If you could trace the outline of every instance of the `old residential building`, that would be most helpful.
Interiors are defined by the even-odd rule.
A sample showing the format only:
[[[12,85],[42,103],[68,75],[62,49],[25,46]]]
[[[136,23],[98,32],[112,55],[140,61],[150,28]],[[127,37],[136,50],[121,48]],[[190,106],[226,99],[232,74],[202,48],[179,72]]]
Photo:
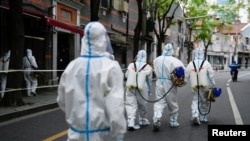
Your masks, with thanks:
[[[81,38],[84,33],[84,27],[90,20],[90,0],[23,0],[23,10],[25,41],[24,47],[32,49],[33,53],[36,57],[40,69],[51,71],[52,72],[46,72],[46,76],[39,81],[41,85],[46,84],[57,84],[59,77],[64,69],[71,60],[80,55],[80,50]],[[101,3],[98,14],[99,20],[107,29],[112,41],[112,45],[115,53],[116,60],[118,60],[122,67],[126,66],[128,62],[133,61],[133,56],[132,51],[133,47],[132,40],[133,30],[137,21],[137,6],[135,0],[130,0],[129,2],[122,0],[101,0]],[[0,4],[0,13],[1,21],[0,19],[1,43],[1,51],[8,47],[8,45],[11,39],[8,38],[8,29],[10,29],[8,22],[9,8],[8,0],[2,0]]]

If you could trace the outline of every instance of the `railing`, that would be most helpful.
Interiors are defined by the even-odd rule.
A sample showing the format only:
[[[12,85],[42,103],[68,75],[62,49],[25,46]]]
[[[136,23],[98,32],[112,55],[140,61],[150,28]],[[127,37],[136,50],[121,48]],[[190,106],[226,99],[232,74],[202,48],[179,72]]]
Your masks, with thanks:
[[[51,73],[56,71],[57,72],[61,72],[65,70],[11,70],[11,69],[7,71],[0,71],[1,74],[7,74],[7,80],[5,81],[8,81],[8,75],[11,75],[11,73],[16,72],[21,72],[23,73],[27,71],[32,72],[43,72],[45,76],[47,72],[48,73]],[[43,79],[44,81],[45,77],[41,78],[38,78],[38,84],[37,89],[53,88],[57,88],[58,86],[58,82],[55,86],[53,83],[49,83],[49,81],[59,81],[59,78],[58,77],[52,80],[53,79],[48,79],[48,84],[44,83],[43,83],[39,85],[39,80],[42,79]],[[1,90],[0,88],[0,93],[4,92],[5,94],[3,95],[6,95],[6,93],[17,91],[26,91],[29,89],[26,87],[16,88],[12,88],[11,83],[9,87],[7,84],[5,90]],[[24,81],[24,77],[23,79],[20,81]],[[21,82],[15,82],[18,83],[23,83]]]
[[[59,80],[59,78],[57,77],[53,79],[49,79],[46,81],[48,82],[41,85],[41,82],[39,86],[39,80],[43,79],[44,81],[45,77],[43,78],[38,78],[38,84],[37,89],[55,88],[59,87],[58,86]],[[25,71],[36,72],[43,72],[45,76],[47,72],[48,73],[57,72],[62,72],[65,70],[10,70],[6,71],[0,71],[0,73],[6,73],[7,75],[7,82],[8,80],[8,75],[12,75],[10,73],[16,72],[20,72],[24,73]],[[28,89],[27,87],[15,88],[11,88],[11,86],[7,87],[6,86],[5,90],[1,90],[0,88],[0,96],[3,91],[5,94],[10,92],[19,91],[27,91]],[[126,81],[125,77],[125,73],[127,69],[128,68],[123,68],[125,69],[122,69],[124,76],[124,81]],[[16,82],[19,83],[23,83],[21,82]],[[20,81],[24,81],[24,77],[23,80]],[[56,84],[54,83],[57,82]]]

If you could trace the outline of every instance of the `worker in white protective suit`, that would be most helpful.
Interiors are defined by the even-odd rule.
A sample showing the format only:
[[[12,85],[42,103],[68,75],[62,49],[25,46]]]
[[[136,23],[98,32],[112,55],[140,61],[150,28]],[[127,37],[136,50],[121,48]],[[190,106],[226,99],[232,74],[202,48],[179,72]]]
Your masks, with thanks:
[[[156,87],[155,89],[156,99],[161,99],[154,104],[154,109],[153,123],[154,121],[153,127],[153,131],[158,131],[161,125],[160,119],[162,118],[162,115],[166,106],[167,106],[169,111],[170,120],[169,122],[171,127],[177,127],[179,126],[178,119],[178,114],[179,108],[177,100],[177,86],[174,85],[171,79],[171,74],[176,68],[181,67],[183,70],[183,74],[185,74],[185,68],[183,63],[178,59],[172,56],[173,54],[173,47],[171,43],[167,43],[164,47],[162,55],[156,58],[153,63],[154,71],[157,80],[156,81]]]
[[[112,60],[115,60],[115,58],[114,54],[113,49],[110,42],[109,36],[106,36],[108,42],[107,43],[108,45],[106,49],[106,52],[104,53],[106,57]]]
[[[0,98],[1,100],[4,96],[6,87],[7,80],[7,76],[9,67],[10,55],[11,53],[9,49],[8,51],[4,53],[4,54],[0,59],[1,63],[0,61],[0,69],[1,67],[0,71],[3,71],[1,72],[0,72],[0,76],[1,90],[0,88],[1,92]]]
[[[128,130],[130,131],[141,128],[139,127],[141,126],[145,126],[150,124],[150,123],[147,118],[147,111],[148,113],[147,106],[147,101],[148,97],[151,93],[152,83],[152,67],[146,63],[147,55],[146,51],[144,50],[140,50],[137,54],[135,62],[129,64],[127,70],[125,74],[125,77],[134,77],[130,75],[129,76],[130,71],[145,73],[145,80],[139,81],[141,80],[137,80],[139,84],[141,82],[143,87],[140,91],[137,87],[138,86],[131,87],[127,87],[126,92],[126,104],[127,122]],[[135,120],[137,116],[137,112],[138,113],[139,125],[135,125]],[[129,81],[129,79],[126,80]]]
[[[105,52],[105,56],[110,59],[112,60],[116,60],[115,59],[114,55],[108,52]]]
[[[195,49],[195,57],[193,61],[189,62],[189,63],[186,68],[186,73],[187,71],[186,77],[191,81],[192,81],[191,74],[192,73],[195,71],[196,72],[200,70],[205,71],[204,76],[203,75],[199,75],[198,83],[202,83],[201,81],[204,77],[206,80],[205,82],[208,84],[204,84],[203,87],[192,86],[192,91],[193,95],[191,107],[191,111],[192,115],[191,120],[191,124],[196,125],[200,125],[200,121],[205,122],[207,122],[208,121],[207,116],[208,111],[210,102],[208,101],[207,101],[206,97],[208,89],[214,87],[215,85],[214,75],[214,71],[212,66],[207,60],[204,60],[204,48],[199,47]],[[198,80],[197,79],[197,75],[195,75],[194,79]],[[192,83],[190,84],[193,85]]]
[[[64,71],[59,82],[57,102],[61,110],[65,112],[66,121],[69,125],[67,141],[104,141],[106,137],[114,138],[118,141],[122,141],[123,137],[126,132],[126,124],[124,100],[123,74],[122,70],[117,61],[113,61],[107,57],[106,49],[108,46],[107,32],[104,26],[98,22],[91,22],[86,25],[84,37],[82,39],[81,52],[81,56],[70,62]]]
[[[26,55],[23,58],[24,77],[24,78],[26,82],[27,92],[27,96],[36,96],[37,94],[36,90],[38,85],[38,79],[32,75],[31,76],[31,71],[37,69],[38,67],[36,60],[32,53],[32,50],[31,49],[27,49],[26,51]]]

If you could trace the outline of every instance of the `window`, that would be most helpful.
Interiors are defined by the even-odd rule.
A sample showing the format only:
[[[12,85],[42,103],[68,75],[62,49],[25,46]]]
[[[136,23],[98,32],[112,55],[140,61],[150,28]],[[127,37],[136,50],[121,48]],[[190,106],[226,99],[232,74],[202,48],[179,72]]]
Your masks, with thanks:
[[[112,5],[115,10],[122,11],[128,13],[128,7],[129,5],[127,1],[121,0],[113,0],[112,3]]]
[[[71,22],[72,18],[72,13],[69,11],[62,9],[61,11],[61,15],[63,20]]]
[[[245,39],[245,44],[248,45],[249,45],[249,38],[247,36]]]
[[[110,8],[110,0],[101,0],[101,7],[107,10]]]

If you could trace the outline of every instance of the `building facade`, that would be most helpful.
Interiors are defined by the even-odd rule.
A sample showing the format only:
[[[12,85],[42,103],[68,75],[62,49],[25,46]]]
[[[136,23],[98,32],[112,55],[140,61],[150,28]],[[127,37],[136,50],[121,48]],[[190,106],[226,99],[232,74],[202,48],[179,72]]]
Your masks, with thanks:
[[[32,49],[34,57],[35,56],[40,70],[45,71],[45,76],[39,79],[39,86],[53,86],[58,84],[61,75],[69,62],[80,55],[81,45],[81,39],[84,35],[84,28],[91,19],[91,0],[23,0],[23,11],[25,40],[24,45],[25,51],[28,48]],[[105,26],[110,37],[112,46],[114,51],[115,61],[116,59],[124,70],[125,70],[128,64],[134,61],[134,30],[138,20],[138,8],[136,0],[101,0],[95,18]],[[182,11],[180,7],[179,7],[175,15],[176,24],[171,26],[169,31],[167,33],[165,43],[173,43],[175,51],[175,56],[180,58],[181,54],[186,54],[183,36]],[[2,0],[0,4],[0,13],[1,19],[0,23],[1,35],[0,39],[1,51],[8,48],[10,39],[4,34],[8,32],[9,26],[8,22],[9,8],[8,0]],[[138,49],[145,49],[148,54],[148,63],[152,63],[156,55],[157,40],[154,40],[154,35],[146,29],[146,37],[143,37],[146,44],[140,44]],[[147,19],[145,25],[147,27],[154,26],[154,21]],[[183,55],[181,60],[185,60],[185,55]]]
[[[31,48],[36,59],[40,70],[46,70],[46,74],[44,78],[39,78],[39,84],[43,85],[50,84],[57,84],[61,74],[69,62],[80,55],[81,43],[81,39],[84,35],[84,27],[90,20],[91,15],[90,0],[23,0],[23,10],[25,41],[24,48]],[[114,52],[115,58],[121,65],[124,69],[128,63],[133,61],[133,38],[132,40],[133,30],[137,22],[137,4],[135,0],[126,1],[122,0],[101,0],[101,4],[99,8],[99,12],[97,13],[99,20],[106,28],[111,39]],[[0,24],[1,32],[1,53],[4,49],[8,48],[10,39],[5,35],[11,27],[9,27],[9,7],[8,0],[2,0],[0,4],[0,12],[1,20]]]
[[[243,27],[240,31],[240,42],[238,48],[238,58],[239,56],[238,62],[242,68],[248,68],[250,64],[250,36],[250,25],[249,23]]]
[[[249,24],[243,23],[235,23],[232,25],[232,29],[228,30],[224,30],[220,33],[217,33],[213,35],[212,43],[213,44],[208,47],[207,54],[207,60],[212,64],[214,69],[218,69],[222,70],[224,69],[228,69],[233,60],[235,60],[240,66],[240,67],[244,66],[249,66],[248,62],[250,55],[250,51],[248,47],[249,46],[248,41],[249,36],[248,29]],[[200,47],[204,44],[200,43],[199,45]]]

